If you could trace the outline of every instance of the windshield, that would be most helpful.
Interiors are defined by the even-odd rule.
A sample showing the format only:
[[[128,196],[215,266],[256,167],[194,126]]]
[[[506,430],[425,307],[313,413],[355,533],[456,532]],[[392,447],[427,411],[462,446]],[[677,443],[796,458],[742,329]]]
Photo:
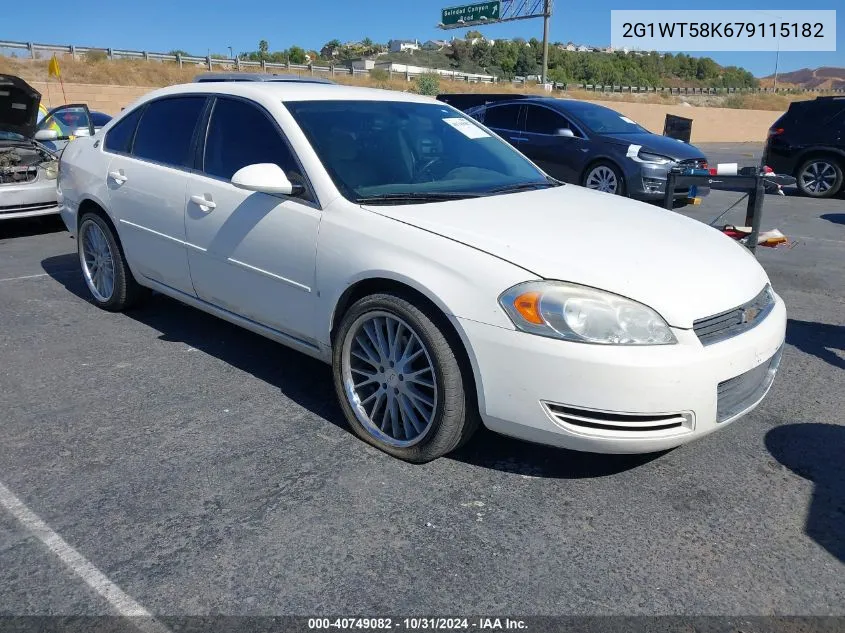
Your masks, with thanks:
[[[567,103],[567,108],[582,122],[595,133],[604,134],[635,134],[648,133],[648,131],[629,118],[611,109],[605,107],[587,103],[575,104]]]
[[[442,104],[381,101],[303,101],[284,103],[306,136],[336,185],[346,198],[355,202],[375,202],[379,200],[386,204],[400,204],[502,193],[512,190],[552,186],[553,182],[510,146],[487,132],[471,119]]]

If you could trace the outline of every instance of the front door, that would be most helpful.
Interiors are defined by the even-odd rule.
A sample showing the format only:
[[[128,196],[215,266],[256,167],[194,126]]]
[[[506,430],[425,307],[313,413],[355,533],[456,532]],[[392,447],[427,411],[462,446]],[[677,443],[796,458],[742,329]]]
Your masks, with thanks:
[[[314,287],[317,234],[322,214],[300,166],[275,120],[256,103],[233,97],[217,97],[213,106],[202,161],[202,174],[192,174],[189,179],[185,220],[191,277],[198,296],[209,303],[309,343],[315,338]],[[293,196],[273,195],[240,189],[230,182],[232,175],[241,168],[255,163],[274,163],[283,169],[292,183],[300,185],[301,191]]]
[[[519,147],[520,151],[547,173],[557,179],[578,184],[588,153],[587,140],[575,126],[561,114],[545,106],[527,104],[525,108],[525,115],[523,121],[523,140]],[[572,136],[567,135],[564,130],[571,130]]]
[[[523,139],[521,132],[521,118],[522,106],[517,104],[489,105],[484,111],[481,122],[515,147],[520,149],[520,143]]]

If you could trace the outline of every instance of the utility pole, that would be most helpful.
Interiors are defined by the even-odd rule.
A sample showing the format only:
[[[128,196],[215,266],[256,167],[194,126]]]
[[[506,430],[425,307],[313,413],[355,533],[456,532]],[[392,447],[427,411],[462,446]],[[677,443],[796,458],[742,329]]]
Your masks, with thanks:
[[[778,44],[776,53],[776,57],[775,70],[773,84],[773,89],[776,93],[777,85],[778,74],[779,58],[779,37],[778,39]]]
[[[542,74],[542,83],[545,85],[547,81],[548,67],[548,53],[549,25],[551,14],[551,4],[552,0],[544,0],[544,5],[543,18],[544,22],[543,31],[543,51]]]

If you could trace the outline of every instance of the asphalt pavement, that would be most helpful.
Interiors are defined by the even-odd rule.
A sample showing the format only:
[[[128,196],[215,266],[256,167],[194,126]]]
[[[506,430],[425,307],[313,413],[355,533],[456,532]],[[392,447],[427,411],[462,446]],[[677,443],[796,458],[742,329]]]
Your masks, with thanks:
[[[461,452],[420,467],[402,463],[366,445],[351,435],[334,400],[329,367],[159,295],[144,308],[122,315],[99,311],[87,300],[72,240],[58,221],[0,223],[0,543],[0,614],[107,615],[116,607],[102,595],[120,595],[154,614],[393,614],[585,615],[590,614],[845,615],[845,199],[821,201],[768,195],[762,228],[778,228],[794,240],[792,248],[760,249],[759,257],[788,306],[789,323],[782,369],[768,398],[753,414],[702,440],[667,453],[647,456],[600,456],[530,445],[483,431]],[[714,191],[701,206],[684,208],[683,213],[708,222],[739,195]],[[742,223],[740,212],[723,220]]]

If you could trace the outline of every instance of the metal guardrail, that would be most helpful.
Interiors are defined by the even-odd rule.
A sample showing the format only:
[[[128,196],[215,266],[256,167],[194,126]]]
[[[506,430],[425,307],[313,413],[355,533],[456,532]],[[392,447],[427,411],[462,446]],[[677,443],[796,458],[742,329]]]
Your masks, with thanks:
[[[105,55],[107,59],[134,59],[172,62],[178,64],[180,68],[187,64],[202,67],[208,70],[220,69],[237,70],[252,68],[259,68],[264,71],[283,70],[289,73],[323,76],[351,75],[356,76],[370,75],[370,71],[366,69],[356,69],[349,66],[282,63],[278,62],[245,60],[237,58],[223,58],[215,56],[202,57],[185,55],[84,46],[47,44],[0,40],[0,50],[7,49],[27,51],[31,58],[37,59],[40,52],[68,54],[75,58],[82,57],[91,53],[100,53]],[[485,82],[474,74],[457,71],[450,71],[448,76],[454,80],[470,82]],[[400,72],[388,70],[388,78],[403,78],[409,81],[424,73],[406,71]]]
[[[181,67],[188,63],[213,71],[214,67],[239,70],[246,68],[259,68],[263,70],[284,70],[291,73],[329,76],[344,75],[360,76],[369,75],[370,70],[334,65],[326,66],[245,60],[237,58],[203,57],[96,47],[89,47],[0,40],[0,49],[26,50],[33,59],[41,52],[69,54],[75,58],[94,52],[103,53],[109,59],[137,59],[174,62]],[[818,89],[771,88],[726,88],[672,87],[572,84],[553,82],[552,89],[560,90],[575,89],[598,93],[663,93],[673,95],[705,95],[781,93],[790,94],[812,93],[821,94],[845,94],[845,89],[822,90]],[[489,83],[490,80],[481,79],[474,74],[450,70],[448,74],[438,73],[442,77],[459,81]],[[409,81],[422,74],[408,71],[400,72],[388,70],[389,78],[404,78]],[[512,79],[512,84],[523,85],[530,83],[524,76]],[[500,81],[496,77],[491,81]]]

